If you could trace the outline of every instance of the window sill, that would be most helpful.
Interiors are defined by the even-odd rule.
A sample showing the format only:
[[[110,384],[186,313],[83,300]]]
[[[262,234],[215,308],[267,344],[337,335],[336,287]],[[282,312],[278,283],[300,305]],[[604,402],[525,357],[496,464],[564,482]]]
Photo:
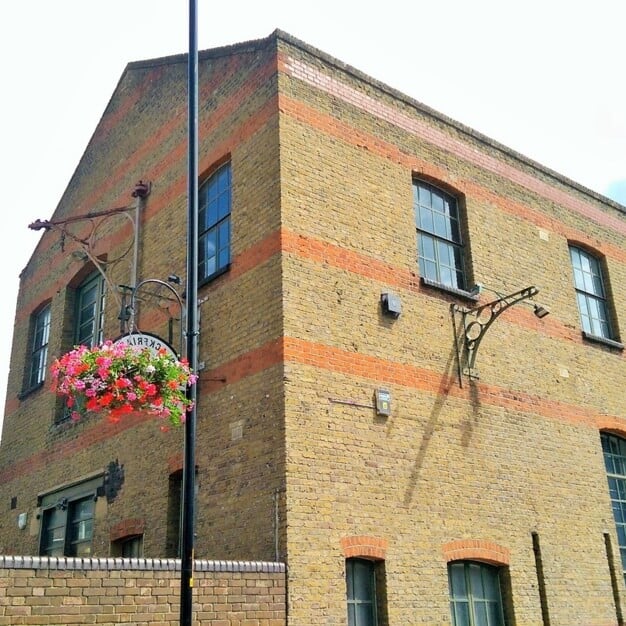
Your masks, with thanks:
[[[43,387],[45,383],[45,381],[43,381],[28,389],[24,390],[18,394],[18,398],[20,401],[24,399],[28,396],[34,393]]]
[[[591,342],[601,344],[620,351],[624,351],[624,344],[617,341],[606,338],[582,331],[583,338]]]
[[[445,292],[475,303],[479,301],[479,294],[474,294],[465,290],[455,288],[424,277],[420,278],[422,285]]]
[[[200,279],[199,282],[198,287],[202,287],[208,284],[229,271],[232,264],[229,263],[218,271],[205,278]]]

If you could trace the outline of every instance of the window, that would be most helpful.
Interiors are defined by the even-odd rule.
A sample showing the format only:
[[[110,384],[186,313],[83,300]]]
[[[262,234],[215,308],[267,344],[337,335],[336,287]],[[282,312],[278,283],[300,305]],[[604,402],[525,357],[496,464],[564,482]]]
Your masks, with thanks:
[[[377,622],[376,587],[375,568],[376,562],[357,558],[346,559],[347,606],[348,610],[348,626],[376,626]]]
[[[92,347],[101,343],[103,339],[104,308],[105,300],[105,284],[102,276],[97,272],[87,279],[77,290],[75,326],[75,343]]]
[[[464,273],[464,257],[457,199],[434,186],[421,181],[414,181],[413,192],[419,266],[421,275],[425,280],[445,286],[462,290],[466,289],[466,281]]]
[[[199,281],[205,281],[227,270],[230,264],[230,224],[231,202],[231,168],[229,162],[218,169],[199,189],[199,248],[198,252],[199,268]]]
[[[448,565],[451,616],[453,626],[504,626],[504,621],[498,568],[483,563],[470,561],[456,561]]]
[[[182,470],[178,470],[169,475],[168,494],[167,516],[166,539],[166,545],[165,556],[171,558],[180,558],[181,554],[181,531],[183,475]]]
[[[143,535],[134,535],[132,536],[124,537],[111,543],[111,555],[115,557],[132,558],[143,558]]]
[[[583,331],[591,335],[607,339],[612,339],[612,332],[608,314],[607,302],[600,263],[598,259],[581,248],[570,246],[570,254],[574,275],[574,280],[577,300]]]
[[[30,366],[29,371],[27,388],[32,389],[44,382],[46,369],[50,326],[50,304],[40,310],[33,318],[33,331],[31,343]]]
[[[100,476],[89,481],[77,484],[67,488],[50,493],[40,497],[41,515],[40,555],[47,556],[67,556],[86,557],[91,555],[91,545],[92,541],[96,495],[98,487],[102,485],[103,478]]]
[[[616,526],[617,536],[621,559],[623,574],[626,582],[626,440],[617,436],[606,433],[601,433],[601,440],[614,519]]]

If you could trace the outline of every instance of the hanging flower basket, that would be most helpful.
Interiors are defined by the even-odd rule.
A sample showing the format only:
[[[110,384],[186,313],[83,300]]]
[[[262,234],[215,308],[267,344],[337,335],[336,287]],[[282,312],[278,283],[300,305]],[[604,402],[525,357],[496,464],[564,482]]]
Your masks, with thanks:
[[[178,360],[164,349],[156,352],[145,347],[131,346],[122,342],[107,341],[103,345],[91,348],[78,346],[55,361],[51,367],[53,390],[58,394],[66,397],[66,403],[74,420],[79,419],[84,412],[106,411],[115,421],[125,414],[139,411],[146,412],[168,419],[173,426],[185,421],[186,412],[192,408],[192,403],[186,398],[186,388],[196,382],[197,376],[192,373],[186,360]]]

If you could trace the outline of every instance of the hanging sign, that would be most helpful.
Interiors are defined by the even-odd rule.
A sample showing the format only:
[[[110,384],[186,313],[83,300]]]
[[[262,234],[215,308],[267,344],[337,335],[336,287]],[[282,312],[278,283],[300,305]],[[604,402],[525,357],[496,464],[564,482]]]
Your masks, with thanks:
[[[137,331],[122,335],[113,342],[115,344],[123,343],[130,346],[136,346],[140,348],[146,348],[150,350],[155,354],[164,349],[168,355],[177,360],[179,358],[174,349],[166,341],[151,333]]]

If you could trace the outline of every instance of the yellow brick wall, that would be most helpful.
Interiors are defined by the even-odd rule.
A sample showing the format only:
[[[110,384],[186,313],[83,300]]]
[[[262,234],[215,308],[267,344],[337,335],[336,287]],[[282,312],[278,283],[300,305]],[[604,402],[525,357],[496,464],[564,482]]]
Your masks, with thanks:
[[[282,51],[281,179],[283,192],[285,339],[288,539],[290,620],[303,625],[313,613],[335,624],[345,621],[345,538],[362,535],[383,539],[389,624],[449,623],[446,546],[480,541],[506,551],[511,595],[507,609],[509,623],[542,624],[532,533],[540,538],[551,624],[616,624],[617,617],[604,541],[604,532],[617,544],[599,438],[604,413],[626,433],[623,352],[582,340],[567,243],[578,240],[606,256],[617,320],[624,324],[626,219],[622,210],[491,144],[431,117],[423,110],[353,73],[286,46]],[[471,265],[470,279],[505,295],[534,284],[541,290],[536,299],[550,307],[552,314],[540,322],[523,303],[503,313],[486,334],[477,358],[480,380],[459,382],[451,305],[474,307],[499,297],[485,290],[478,303],[420,283],[412,202],[412,179],[422,177],[455,192],[464,204]],[[403,314],[396,321],[382,315],[379,295],[389,290],[400,296]],[[375,389],[390,390],[393,410],[389,418],[378,417],[373,407]],[[624,592],[616,549],[619,592]]]
[[[0,566],[0,625],[24,625],[67,626],[71,624],[141,624],[153,626],[173,626],[180,623],[180,574],[173,560],[152,561],[145,559],[131,561],[119,559],[94,559],[84,565],[80,560],[64,559],[50,563],[44,558],[37,564],[20,562],[4,557]],[[232,562],[197,562],[192,595],[192,621],[212,626],[286,626],[284,567],[274,563]]]

